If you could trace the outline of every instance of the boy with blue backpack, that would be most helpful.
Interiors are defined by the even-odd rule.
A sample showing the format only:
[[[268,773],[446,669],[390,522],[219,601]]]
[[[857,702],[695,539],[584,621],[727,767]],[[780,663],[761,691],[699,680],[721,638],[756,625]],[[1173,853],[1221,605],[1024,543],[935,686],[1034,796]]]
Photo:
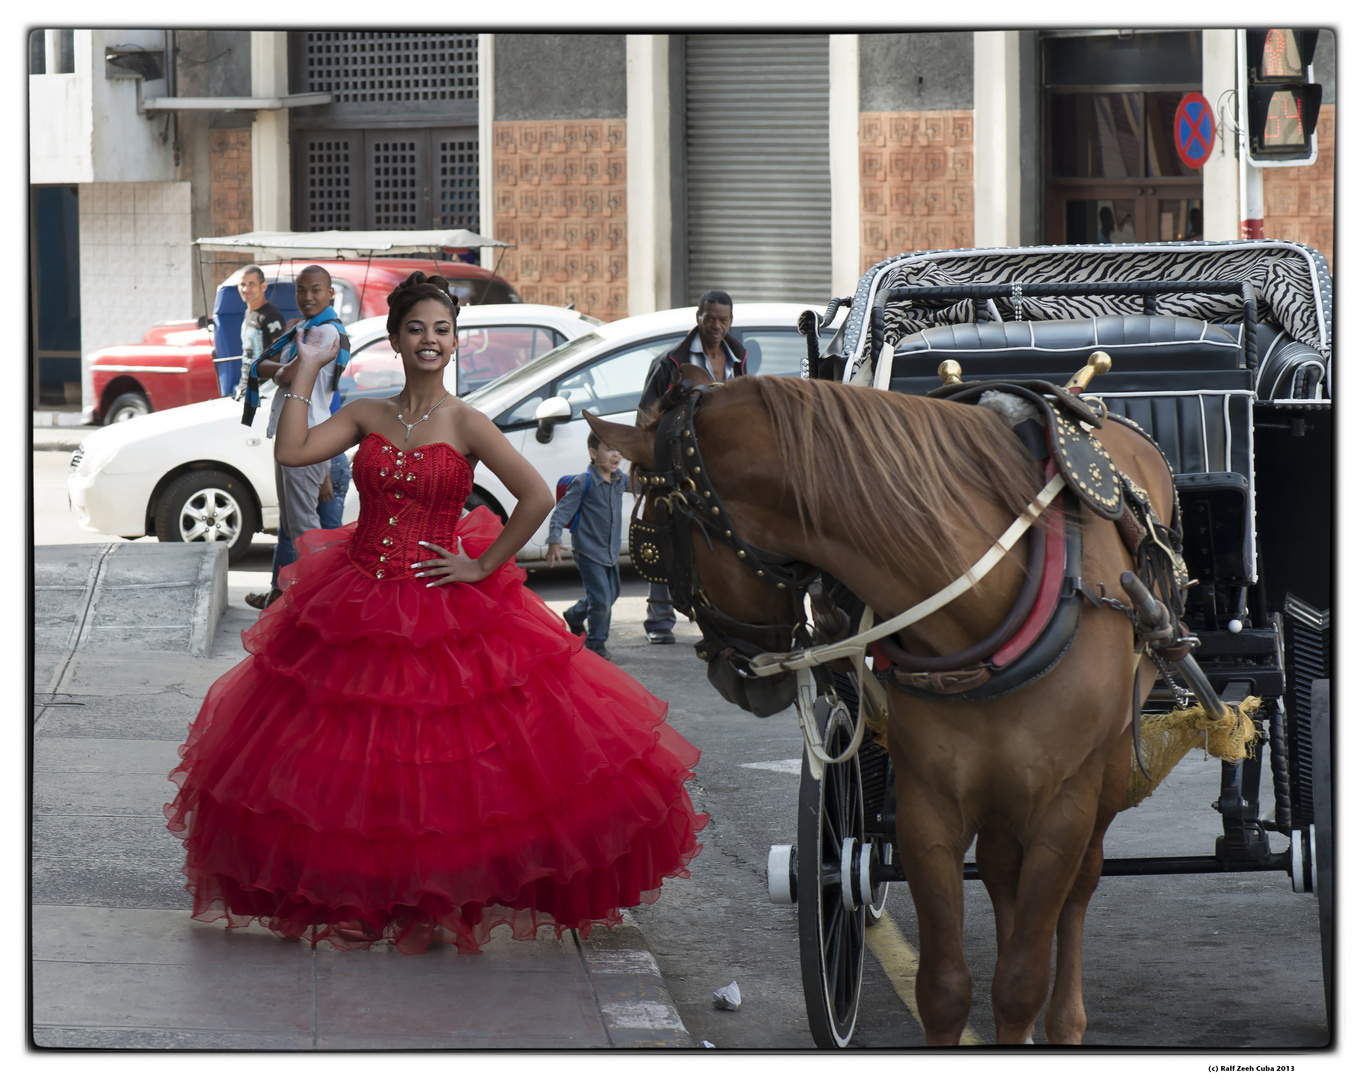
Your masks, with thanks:
[[[623,502],[626,480],[620,469],[621,454],[617,449],[604,445],[595,433],[589,433],[587,442],[591,467],[583,474],[561,478],[557,486],[558,501],[549,519],[546,562],[551,568],[562,563],[562,529],[569,528],[574,558],[587,594],[563,614],[572,633],[581,635],[587,625],[586,647],[606,659],[612,659],[605,646],[610,627],[612,606],[620,594],[619,557],[622,536]]]

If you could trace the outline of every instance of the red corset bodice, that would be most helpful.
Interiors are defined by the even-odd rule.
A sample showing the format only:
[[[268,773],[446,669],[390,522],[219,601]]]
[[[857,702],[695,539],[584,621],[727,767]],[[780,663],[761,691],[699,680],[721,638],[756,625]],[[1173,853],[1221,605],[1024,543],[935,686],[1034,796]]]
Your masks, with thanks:
[[[453,552],[456,527],[472,487],[473,470],[467,460],[448,443],[439,442],[409,449],[397,447],[379,434],[371,433],[362,440],[353,462],[353,477],[361,496],[360,515],[347,551],[352,564],[374,579],[407,579],[414,576],[412,564],[435,556],[417,544],[426,540]]]

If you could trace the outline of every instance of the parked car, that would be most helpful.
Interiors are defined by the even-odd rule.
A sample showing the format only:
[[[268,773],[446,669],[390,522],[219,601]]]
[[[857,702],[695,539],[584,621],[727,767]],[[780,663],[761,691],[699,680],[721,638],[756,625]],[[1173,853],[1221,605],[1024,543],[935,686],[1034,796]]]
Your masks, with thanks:
[[[516,449],[533,464],[552,491],[559,477],[582,471],[587,467],[587,422],[582,417],[583,408],[617,423],[632,423],[650,364],[657,355],[678,342],[695,324],[695,308],[680,308],[627,318],[601,326],[468,395],[464,400],[494,419]],[[747,371],[754,375],[799,375],[802,358],[806,356],[806,340],[795,329],[802,305],[785,303],[739,304],[734,306],[732,331],[744,344],[748,353]],[[469,508],[484,504],[506,521],[516,499],[489,469],[477,468]],[[520,563],[542,563],[547,549],[547,522],[518,553]],[[842,311],[835,323],[822,332],[821,347],[826,348],[841,322]],[[358,493],[348,494],[348,512],[358,509]],[[627,537],[622,535],[622,555],[628,555]]]
[[[457,362],[446,369],[445,380],[450,389],[463,397],[565,342],[604,325],[603,321],[568,309],[542,305],[490,305],[460,311],[457,328]],[[346,401],[352,396],[391,396],[404,381],[401,358],[391,347],[386,337],[386,315],[354,323],[349,329],[352,357],[339,386]]]
[[[90,357],[94,404],[86,410],[85,422],[107,424],[224,395],[237,385],[240,372],[240,332],[245,306],[237,288],[242,273],[238,269],[217,288],[212,318],[158,324],[145,332],[142,344],[113,346],[93,352]],[[518,304],[520,299],[508,282],[484,268],[457,261],[394,257],[363,260],[307,259],[259,263],[267,281],[266,297],[288,321],[299,317],[294,294],[294,276],[307,265],[323,265],[332,276],[337,314],[344,324],[387,314],[387,295],[414,269],[445,276],[461,305]]]
[[[220,540],[228,543],[233,560],[245,553],[256,531],[274,531],[279,523],[271,441],[264,436],[274,383],[262,386],[264,401],[250,428],[241,424],[242,403],[223,396],[161,411],[92,432],[73,455],[68,481],[69,500],[82,529],[131,538],[154,534],[163,541]],[[460,352],[474,361],[496,347],[504,361],[524,355],[526,359],[600,328],[600,320],[563,308],[520,304],[479,306],[460,310],[459,327]],[[387,339],[384,316],[355,322],[349,329],[353,358],[342,381],[343,399],[361,393],[390,397],[401,385],[400,363],[396,383],[392,377],[394,356]],[[358,504],[350,503],[347,520],[353,520]]]

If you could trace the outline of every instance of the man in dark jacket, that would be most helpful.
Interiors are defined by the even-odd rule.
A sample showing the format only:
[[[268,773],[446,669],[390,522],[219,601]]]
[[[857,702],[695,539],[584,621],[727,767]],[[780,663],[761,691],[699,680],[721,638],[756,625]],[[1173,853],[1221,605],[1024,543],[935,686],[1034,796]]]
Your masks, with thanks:
[[[702,368],[718,383],[746,373],[746,351],[742,343],[730,333],[733,304],[728,293],[713,289],[701,295],[696,315],[697,324],[675,348],[658,356],[651,365],[637,411],[637,423],[641,426],[650,419],[655,402],[670,388],[681,380],[680,366],[689,363]],[[673,631],[676,617],[667,585],[651,582],[645,627],[650,644],[670,644],[675,642]]]

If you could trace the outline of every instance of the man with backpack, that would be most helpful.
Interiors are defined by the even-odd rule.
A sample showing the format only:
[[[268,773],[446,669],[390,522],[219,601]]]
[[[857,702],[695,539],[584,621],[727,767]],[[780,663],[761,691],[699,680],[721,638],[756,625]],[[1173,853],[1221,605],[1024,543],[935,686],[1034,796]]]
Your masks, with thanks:
[[[569,528],[574,558],[587,594],[564,613],[566,623],[573,634],[582,634],[586,623],[586,647],[606,659],[612,659],[605,646],[610,627],[612,607],[620,592],[619,557],[622,536],[623,502],[626,480],[620,469],[621,453],[615,448],[604,445],[595,433],[589,433],[587,441],[591,468],[579,475],[561,478],[558,486],[558,501],[549,519],[546,562],[551,568],[562,563],[562,529]]]

